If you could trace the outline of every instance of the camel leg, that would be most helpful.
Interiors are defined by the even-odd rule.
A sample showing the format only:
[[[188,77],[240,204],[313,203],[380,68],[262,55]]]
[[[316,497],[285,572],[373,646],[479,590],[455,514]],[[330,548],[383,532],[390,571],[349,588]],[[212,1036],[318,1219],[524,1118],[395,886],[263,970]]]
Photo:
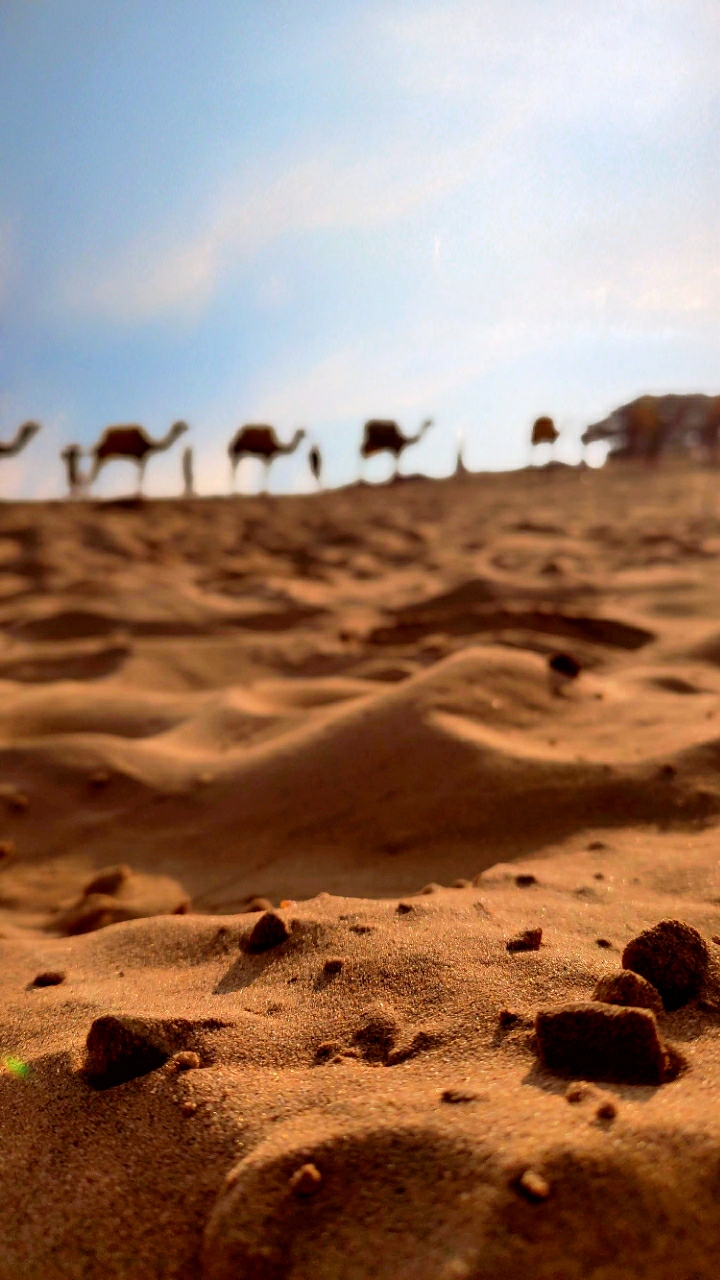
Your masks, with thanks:
[[[145,460],[142,460],[138,465],[138,481],[137,496],[141,498],[142,494],[145,470]]]
[[[269,481],[270,460],[265,460],[264,465],[263,476],[262,493],[266,495]]]

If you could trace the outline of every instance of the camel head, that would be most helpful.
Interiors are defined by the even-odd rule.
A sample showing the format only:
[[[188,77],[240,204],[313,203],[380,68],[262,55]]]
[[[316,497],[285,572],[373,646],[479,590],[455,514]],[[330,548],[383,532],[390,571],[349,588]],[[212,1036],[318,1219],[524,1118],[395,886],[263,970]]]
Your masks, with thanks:
[[[417,435],[410,437],[406,437],[406,444],[413,444],[419,442],[427,430],[434,425],[434,420],[431,418],[427,418],[422,422]]]
[[[284,454],[289,454],[295,451],[307,434],[306,428],[298,428],[295,432],[292,439],[288,444],[279,446],[278,452]]]
[[[179,420],[174,423],[171,428],[169,434],[169,438],[173,441],[177,439],[189,430],[188,424],[184,420]]]
[[[626,415],[619,409],[607,417],[607,418],[587,427],[581,437],[581,441],[584,445],[598,441],[612,439],[622,433],[626,425]]]
[[[35,421],[27,421],[18,429],[18,442],[26,443],[41,430],[41,424]]]

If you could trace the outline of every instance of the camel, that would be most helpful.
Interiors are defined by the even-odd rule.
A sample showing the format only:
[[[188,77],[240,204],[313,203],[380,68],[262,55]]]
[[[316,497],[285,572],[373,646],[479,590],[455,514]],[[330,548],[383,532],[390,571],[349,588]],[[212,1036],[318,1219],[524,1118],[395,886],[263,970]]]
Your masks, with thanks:
[[[311,473],[316,481],[319,488],[321,485],[322,461],[322,456],[319,447],[315,444],[309,449],[308,460]]]
[[[256,457],[263,460],[265,470],[263,488],[267,487],[269,468],[275,456],[292,454],[307,433],[303,428],[297,429],[290,443],[282,444],[279,440],[273,427],[263,424],[247,424],[239,429],[228,447],[231,467],[231,488],[234,493],[237,465],[245,457]]]
[[[16,456],[29,442],[33,437],[41,428],[39,423],[32,421],[27,421],[19,427],[13,440],[6,443],[0,442],[0,457],[9,457]]]
[[[390,420],[368,420],[364,426],[364,435],[360,451],[363,460],[381,452],[391,452],[395,459],[394,479],[397,474],[401,453],[410,445],[419,442],[427,429],[433,425],[433,419],[429,418],[423,421],[418,432],[415,436],[404,436],[396,421]]]
[[[172,446],[177,439],[189,429],[184,420],[173,423],[166,436],[154,441],[142,427],[135,424],[112,426],[105,430],[97,443],[90,451],[94,461],[87,482],[88,486],[92,485],[103,466],[109,461],[115,459],[126,459],[137,462],[138,468],[138,495],[141,495],[145,468],[149,457],[153,454],[166,450]]]
[[[552,449],[560,434],[555,425],[553,419],[548,416],[539,416],[533,424],[531,434],[531,451],[541,444],[549,444]]]
[[[646,461],[655,461],[666,448],[689,449],[699,445],[708,461],[716,461],[720,428],[720,397],[701,394],[669,394],[660,396],[643,396],[616,409],[604,419],[588,427],[581,437],[583,446],[598,441],[607,441],[610,445],[609,458],[614,459],[640,458]]]

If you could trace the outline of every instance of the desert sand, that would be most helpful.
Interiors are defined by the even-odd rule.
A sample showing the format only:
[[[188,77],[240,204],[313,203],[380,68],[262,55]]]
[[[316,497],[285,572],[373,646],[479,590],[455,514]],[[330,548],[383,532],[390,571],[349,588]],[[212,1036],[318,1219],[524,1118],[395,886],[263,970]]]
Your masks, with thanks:
[[[619,463],[600,471],[551,466],[512,474],[405,480],[305,496],[2,505],[0,509],[0,929],[2,1005],[0,1279],[267,1280],[715,1280],[720,1240],[720,483],[717,473],[674,458],[653,469]],[[577,658],[581,675],[553,692],[547,660],[560,650]]]

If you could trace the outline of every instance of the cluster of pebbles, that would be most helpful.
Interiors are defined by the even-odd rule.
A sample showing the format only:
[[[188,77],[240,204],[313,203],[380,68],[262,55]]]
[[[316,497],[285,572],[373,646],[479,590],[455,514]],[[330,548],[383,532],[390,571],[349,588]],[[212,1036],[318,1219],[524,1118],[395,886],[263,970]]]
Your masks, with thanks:
[[[665,919],[628,942],[622,954],[622,969],[599,979],[590,1001],[571,1003],[538,1012],[535,1022],[536,1047],[544,1065],[551,1070],[591,1080],[656,1085],[676,1077],[684,1064],[681,1054],[672,1046],[663,1042],[657,1018],[665,1012],[675,1011],[700,994],[708,974],[709,952],[705,940],[695,928],[679,920]]]

